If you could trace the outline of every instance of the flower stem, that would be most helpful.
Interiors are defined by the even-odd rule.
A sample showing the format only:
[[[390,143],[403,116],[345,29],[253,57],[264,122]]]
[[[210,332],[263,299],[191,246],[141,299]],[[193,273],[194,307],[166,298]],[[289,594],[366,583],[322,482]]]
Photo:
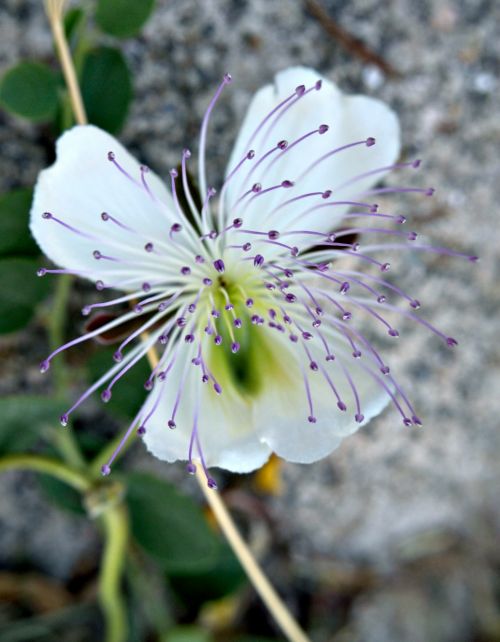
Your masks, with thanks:
[[[101,518],[105,533],[105,545],[99,579],[99,600],[106,622],[105,642],[124,642],[127,638],[127,615],[126,608],[121,591],[121,580],[123,572],[128,538],[128,519],[125,507],[121,504],[106,511]]]
[[[64,12],[65,0],[46,0],[45,5],[47,14],[53,35],[66,84],[68,90],[72,108],[76,122],[80,125],[88,124],[87,118],[81,94],[75,69],[64,30],[63,17]]]
[[[229,512],[217,491],[207,487],[205,476],[200,466],[197,466],[197,479],[207,501],[221,529],[256,590],[286,637],[291,642],[309,642],[309,639],[300,627],[265,575],[249,548],[241,536]]]
[[[10,455],[0,459],[0,472],[17,469],[30,470],[51,475],[66,483],[75,489],[82,492],[89,490],[91,484],[85,475],[71,468],[58,460],[37,455],[24,454],[18,455]]]

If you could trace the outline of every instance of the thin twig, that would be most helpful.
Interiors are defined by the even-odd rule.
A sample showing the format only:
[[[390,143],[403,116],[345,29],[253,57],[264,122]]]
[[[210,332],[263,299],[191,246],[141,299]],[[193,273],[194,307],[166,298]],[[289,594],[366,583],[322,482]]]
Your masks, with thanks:
[[[396,69],[380,55],[375,52],[370,48],[361,40],[350,33],[339,25],[333,19],[319,2],[315,0],[304,0],[304,4],[307,11],[317,20],[324,30],[336,40],[341,47],[354,56],[366,62],[376,66],[389,76],[396,77],[400,75]]]
[[[87,118],[81,94],[75,69],[64,30],[63,16],[64,12],[65,0],[46,0],[45,4],[47,16],[49,20],[66,84],[67,86],[73,112],[77,123],[81,125],[87,124]]]
[[[309,639],[300,627],[263,572],[254,556],[236,528],[235,524],[220,495],[217,491],[208,488],[205,476],[200,466],[197,466],[197,479],[207,501],[221,529],[249,578],[268,609],[287,638],[291,642],[309,642]]]

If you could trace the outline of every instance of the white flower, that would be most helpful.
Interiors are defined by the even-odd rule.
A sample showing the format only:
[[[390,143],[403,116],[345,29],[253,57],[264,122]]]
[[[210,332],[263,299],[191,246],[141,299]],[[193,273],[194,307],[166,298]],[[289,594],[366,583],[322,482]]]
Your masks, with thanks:
[[[182,172],[170,171],[169,190],[159,177],[137,162],[113,137],[93,126],[75,127],[58,140],[56,164],[40,174],[33,201],[31,229],[41,248],[62,270],[41,269],[38,274],[70,272],[94,281],[98,290],[120,290],[123,294],[109,302],[86,306],[83,312],[128,301],[132,310],[62,347],[41,364],[44,371],[56,353],[137,317],[144,323],[122,342],[115,354],[115,365],[61,417],[64,424],[76,406],[103,385],[102,400],[109,400],[115,383],[155,345],[162,355],[145,386],[151,392],[125,437],[137,429],[151,453],[167,461],[186,460],[191,473],[198,458],[204,467],[209,485],[216,485],[207,470],[212,465],[243,473],[261,466],[273,451],[289,461],[307,463],[323,458],[392,400],[406,425],[421,424],[405,394],[370,340],[360,330],[356,319],[371,319],[392,336],[398,335],[384,315],[399,309],[386,301],[386,295],[417,308],[418,302],[383,278],[390,264],[371,255],[383,250],[410,246],[417,235],[399,230],[405,218],[379,211],[374,202],[376,192],[413,191],[430,194],[433,190],[372,187],[392,168],[400,151],[398,118],[383,103],[365,96],[344,96],[335,85],[306,68],[291,68],[277,75],[274,84],[261,88],[252,101],[227,166],[226,178],[218,192],[207,186],[205,144],[210,113],[229,76],[225,77],[209,106],[200,130],[199,181],[203,204],[199,209],[185,177],[190,151],[182,153]],[[380,235],[403,242],[359,247],[352,234]],[[347,269],[343,260],[356,258],[360,267]],[[398,168],[418,167],[418,161],[394,165]],[[456,342],[424,322],[451,345]],[[410,308],[398,312],[419,320]],[[109,473],[114,454],[102,473]],[[180,205],[187,198],[188,212]]]

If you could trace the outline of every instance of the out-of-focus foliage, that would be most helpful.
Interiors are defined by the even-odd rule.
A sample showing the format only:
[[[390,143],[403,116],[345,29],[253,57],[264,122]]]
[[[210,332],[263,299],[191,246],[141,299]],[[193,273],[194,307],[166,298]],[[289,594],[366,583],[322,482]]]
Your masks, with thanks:
[[[96,21],[103,31],[113,36],[124,38],[136,35],[151,14],[154,6],[154,0],[142,0],[139,2],[136,0],[98,0],[96,14]]]
[[[55,114],[58,104],[58,84],[57,75],[47,65],[33,61],[25,61],[17,64],[6,72],[0,81],[0,105],[11,113],[35,121],[42,121],[51,119]]]

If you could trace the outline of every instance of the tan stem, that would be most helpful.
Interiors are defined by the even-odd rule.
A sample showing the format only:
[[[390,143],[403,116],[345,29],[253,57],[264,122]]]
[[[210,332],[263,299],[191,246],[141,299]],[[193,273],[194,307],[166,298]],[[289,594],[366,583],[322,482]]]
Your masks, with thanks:
[[[310,642],[309,639],[300,627],[263,572],[249,548],[241,536],[220,495],[217,491],[208,488],[202,467],[198,465],[196,473],[197,479],[207,501],[221,529],[256,590],[285,635],[290,642]]]
[[[81,125],[87,124],[87,118],[76,73],[64,30],[63,15],[65,0],[46,0],[46,11],[50,24],[69,95],[73,112],[77,123]]]

